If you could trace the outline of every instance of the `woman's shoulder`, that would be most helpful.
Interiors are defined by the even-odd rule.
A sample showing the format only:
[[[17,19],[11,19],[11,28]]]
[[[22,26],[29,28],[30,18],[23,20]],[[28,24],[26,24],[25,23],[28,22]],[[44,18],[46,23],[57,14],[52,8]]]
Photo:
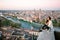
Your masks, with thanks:
[[[49,20],[49,22],[52,22],[52,20]]]

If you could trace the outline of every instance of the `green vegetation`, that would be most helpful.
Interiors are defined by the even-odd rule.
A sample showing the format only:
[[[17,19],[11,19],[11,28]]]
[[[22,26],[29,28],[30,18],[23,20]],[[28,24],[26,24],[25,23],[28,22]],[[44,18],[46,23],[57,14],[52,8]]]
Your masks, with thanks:
[[[60,27],[60,22],[56,22],[58,21],[55,19],[51,22],[53,22],[53,26],[58,27]]]
[[[54,26],[59,26],[57,24],[57,20],[55,18],[53,21],[52,19],[53,25]]]
[[[1,21],[1,25],[4,26],[10,26],[10,21],[6,19],[5,19]]]
[[[34,23],[40,23],[40,19],[39,18],[35,18],[37,19],[33,20]]]
[[[38,17],[36,20],[37,23],[40,23],[40,21]]]
[[[41,24],[45,24],[45,20],[44,18],[41,22]]]
[[[4,18],[0,20],[1,22],[0,21],[1,27],[5,26],[9,26],[17,28],[21,27],[21,24],[15,23],[11,21]]]
[[[21,21],[31,24],[31,22],[23,20],[24,19],[19,19],[19,21]]]
[[[12,16],[13,18],[17,18],[17,16]]]
[[[10,22],[10,24],[12,27],[19,28],[21,27],[21,24]]]

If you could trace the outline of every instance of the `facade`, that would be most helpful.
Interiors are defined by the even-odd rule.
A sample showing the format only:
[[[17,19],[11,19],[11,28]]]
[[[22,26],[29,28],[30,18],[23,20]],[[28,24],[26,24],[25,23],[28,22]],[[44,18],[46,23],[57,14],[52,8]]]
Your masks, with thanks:
[[[1,16],[3,16],[1,12],[0,15]]]

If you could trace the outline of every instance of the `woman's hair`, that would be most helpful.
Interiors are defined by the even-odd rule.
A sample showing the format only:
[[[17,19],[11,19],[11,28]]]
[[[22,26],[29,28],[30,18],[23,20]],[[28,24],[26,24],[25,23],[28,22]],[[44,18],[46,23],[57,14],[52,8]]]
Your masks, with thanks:
[[[51,18],[52,17],[48,16],[49,20],[51,20]]]
[[[50,20],[46,20],[46,23],[50,22],[48,21]]]

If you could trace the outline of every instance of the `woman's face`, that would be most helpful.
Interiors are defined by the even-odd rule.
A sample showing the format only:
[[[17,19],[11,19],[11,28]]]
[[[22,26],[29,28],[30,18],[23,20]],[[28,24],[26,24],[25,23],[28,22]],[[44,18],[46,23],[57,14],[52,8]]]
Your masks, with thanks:
[[[49,20],[49,17],[46,19]]]

